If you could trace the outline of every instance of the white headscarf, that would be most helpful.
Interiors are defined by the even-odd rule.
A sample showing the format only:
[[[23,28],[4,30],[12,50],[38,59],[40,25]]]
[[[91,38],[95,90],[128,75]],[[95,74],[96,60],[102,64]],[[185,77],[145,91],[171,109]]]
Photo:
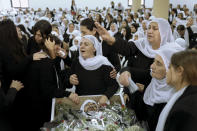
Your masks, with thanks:
[[[149,23],[154,22],[158,23],[159,30],[161,39],[160,48],[163,46],[169,44],[167,43],[174,44],[174,40],[171,29],[170,25],[169,25],[168,21],[162,18],[156,18]],[[155,56],[156,50],[152,49],[152,47],[150,43],[148,42],[147,38],[142,38],[144,39],[140,39],[136,41],[135,42],[136,47],[146,56],[150,58],[154,58]],[[171,46],[170,44],[169,46]],[[173,44],[172,46],[174,46]]]
[[[81,36],[77,36],[73,39],[72,44],[72,46],[70,48],[71,51],[77,51],[78,49],[81,38]],[[78,42],[78,44],[76,46],[75,41],[76,39]]]
[[[182,48],[186,49],[188,47],[186,41],[182,38],[178,38],[174,41],[182,47]]]
[[[83,36],[82,39],[84,38],[90,40],[94,46],[94,47],[96,51],[96,56],[91,58],[84,59],[82,56],[80,50],[79,53],[79,61],[80,63],[83,67],[84,68],[87,70],[95,70],[102,66],[103,65],[107,65],[112,67],[113,69],[113,65],[109,62],[107,58],[103,56],[102,49],[102,45],[97,39],[97,38],[91,35],[85,35],[87,36]]]
[[[157,78],[152,78],[151,82],[146,89],[144,95],[143,99],[146,104],[151,106],[155,106],[153,105],[159,103],[164,103],[168,102],[171,97],[174,93],[175,92],[174,88],[170,87],[166,82],[166,78],[165,78],[161,80],[155,79]],[[170,60],[173,54],[179,51],[183,50],[184,49],[180,47],[179,49],[169,48],[164,47],[164,48],[161,49],[157,51],[157,53],[162,59],[164,63],[167,72],[170,61]]]
[[[110,34],[110,36],[114,36],[118,31],[118,27],[116,23],[112,23],[115,25],[115,29],[114,33],[111,29],[111,26],[109,31],[108,29],[108,31]]]

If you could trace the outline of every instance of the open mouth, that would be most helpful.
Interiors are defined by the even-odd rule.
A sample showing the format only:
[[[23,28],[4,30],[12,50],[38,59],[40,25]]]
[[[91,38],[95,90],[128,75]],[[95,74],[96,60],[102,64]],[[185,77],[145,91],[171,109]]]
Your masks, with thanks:
[[[82,52],[80,53],[85,53],[87,51],[83,50],[79,50]]]

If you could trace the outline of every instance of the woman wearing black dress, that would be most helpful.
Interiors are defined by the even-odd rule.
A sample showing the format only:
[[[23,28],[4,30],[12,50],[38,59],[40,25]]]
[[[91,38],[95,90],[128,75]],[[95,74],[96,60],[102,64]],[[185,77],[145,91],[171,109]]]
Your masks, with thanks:
[[[113,69],[113,65],[109,62],[107,58],[102,55],[102,49],[101,44],[102,43],[98,42],[97,38],[91,35],[86,35],[84,36],[83,36],[81,41],[79,50],[80,50],[79,54],[80,54],[78,59],[72,63],[71,70],[72,70],[72,74],[70,77],[70,83],[74,85],[76,85],[76,93],[81,96],[82,95],[102,95],[102,96],[99,100],[99,104],[103,104],[107,102],[109,98],[115,94],[118,88],[118,84],[115,79],[112,79],[109,74]]]
[[[46,55],[42,53],[35,53],[29,56],[27,56],[17,34],[16,27],[12,21],[8,19],[9,20],[4,20],[0,22],[0,57],[1,69],[0,74],[3,76],[1,80],[1,87],[4,91],[5,95],[10,90],[10,86],[12,82],[12,80],[16,80],[20,81],[24,84],[24,77],[28,67],[33,61],[38,60],[39,60],[46,57]],[[12,120],[11,118],[10,121],[13,121],[15,126],[14,129],[16,130],[18,129],[23,130],[21,124],[19,123],[24,122],[25,122],[23,118],[24,118],[26,110],[24,108],[26,100],[24,99],[25,97],[25,88],[20,90],[22,91],[17,93],[16,97],[10,112],[12,116]]]

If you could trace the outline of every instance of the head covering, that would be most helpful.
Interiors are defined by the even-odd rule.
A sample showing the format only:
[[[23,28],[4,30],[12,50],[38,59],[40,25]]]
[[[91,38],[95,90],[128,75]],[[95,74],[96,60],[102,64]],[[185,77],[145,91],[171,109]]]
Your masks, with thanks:
[[[81,110],[83,115],[86,116],[88,115],[85,113],[85,108],[86,104],[91,103],[93,103],[97,105],[98,106],[98,104],[96,102],[96,101],[89,99],[87,100],[85,100],[81,106],[80,109]]]
[[[185,40],[182,38],[178,38],[174,41],[182,47],[182,48],[186,49],[187,48],[187,44]]]
[[[175,44],[171,29],[170,25],[169,25],[168,21],[162,18],[154,18],[156,19],[152,20],[149,24],[152,22],[154,22],[158,23],[159,30],[161,39],[160,47],[159,50],[162,47],[168,45],[166,46],[173,47],[171,46],[175,47],[178,45],[176,44]],[[155,56],[156,50],[152,49],[152,47],[148,40],[147,41],[147,37],[146,37],[142,39],[140,39],[136,41],[135,42],[136,47],[146,56],[150,58],[154,58]]]
[[[118,27],[116,23],[113,23],[110,25],[114,24],[115,25],[115,29],[114,33],[111,29],[111,26],[110,29],[108,32],[110,33],[110,36],[114,36],[118,31]]]
[[[174,88],[170,87],[166,82],[166,78],[165,78],[161,80],[155,79],[157,78],[152,78],[151,82],[146,89],[144,95],[143,99],[146,104],[152,106],[157,103],[164,103],[168,102],[168,101],[174,93],[175,92]],[[164,47],[156,52],[157,55],[161,56],[162,59],[164,63],[166,71],[168,70],[168,65],[169,67],[170,60],[173,54],[179,51],[183,50],[184,49],[180,47],[179,49],[177,48],[170,48]]]
[[[77,36],[73,39],[72,44],[72,46],[70,48],[71,51],[77,51],[78,49],[81,38],[81,36]],[[75,41],[76,40],[78,40],[78,44],[76,46]]]
[[[92,44],[93,44],[96,51],[96,56],[91,58],[84,59],[81,54],[81,52],[79,52],[79,61],[80,63],[83,67],[84,68],[87,70],[95,70],[102,66],[103,65],[107,65],[112,67],[113,69],[113,65],[109,62],[107,58],[103,56],[102,49],[102,44],[98,41],[96,37],[91,35],[86,35],[81,38],[84,39],[84,38],[90,40]]]

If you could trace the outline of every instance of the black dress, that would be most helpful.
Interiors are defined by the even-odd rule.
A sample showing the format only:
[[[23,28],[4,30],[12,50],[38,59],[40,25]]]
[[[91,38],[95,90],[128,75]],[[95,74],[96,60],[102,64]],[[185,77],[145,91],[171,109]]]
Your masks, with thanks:
[[[13,105],[12,105],[14,101],[17,91],[15,88],[10,88],[7,93],[6,95],[1,87],[0,89],[0,130],[3,131],[14,131],[14,128],[13,121],[10,121],[13,119],[12,112]]]
[[[102,44],[102,46],[103,56],[107,57],[107,58],[115,68],[117,72],[119,72],[121,68],[120,64],[120,60],[118,54],[118,53],[111,51],[114,49],[105,42],[107,41],[103,41]]]
[[[197,92],[197,86],[188,86],[185,90],[183,94],[180,97],[175,103],[170,111],[166,120],[165,126],[164,127],[164,131],[196,131],[197,129]]]
[[[118,84],[115,79],[110,78],[110,77],[109,73],[112,71],[112,67],[105,65],[103,65],[97,69],[92,71],[84,69],[81,64],[80,64],[78,59],[75,61],[74,61],[71,67],[72,74],[76,74],[77,76],[79,81],[79,85],[77,86],[76,87],[76,93],[79,95],[105,95],[109,98],[115,94],[118,88]]]
[[[129,42],[129,43],[119,38],[116,38],[116,41],[113,46],[112,45],[114,51],[119,53],[122,55],[127,57],[128,61],[128,67],[122,69],[121,72],[128,71],[131,73],[131,76],[134,82],[144,84],[146,88],[148,86],[152,78],[150,74],[150,66],[153,62],[153,60],[155,59],[146,57],[135,45],[135,43],[131,42]],[[133,94],[130,94],[128,88],[125,87],[124,89],[124,93],[129,95],[130,101],[131,102],[127,102],[127,107],[134,109],[136,113],[137,118],[141,121],[143,120],[147,121],[150,129],[150,131],[154,131],[155,127],[156,127],[158,118],[160,113],[165,105],[165,103],[157,104],[156,104],[153,106],[146,105],[143,100],[144,91],[142,93],[138,91]]]
[[[158,121],[159,116],[164,107],[165,107],[166,103],[161,103],[155,104],[152,106],[145,104],[143,98],[144,93],[142,93],[138,91],[137,91],[134,93],[129,95],[130,97],[130,101],[126,103],[128,107],[132,108],[134,110],[139,121],[147,121],[148,125],[148,131],[155,131],[156,126]]]
[[[129,42],[129,43],[120,38],[116,38],[116,41],[112,47],[114,52],[116,52],[122,55],[127,57],[128,59],[128,67],[122,69],[121,72],[128,70],[131,74],[131,76],[134,81],[134,82],[143,84],[147,86],[150,82],[152,78],[150,75],[150,66],[153,62],[154,59],[153,58],[149,58],[144,55],[135,45],[133,42]]]
[[[25,84],[26,88],[26,92],[27,96],[26,97],[28,101],[27,105],[29,113],[28,114],[28,118],[31,118],[29,125],[30,126],[32,131],[36,131],[40,129],[39,128],[43,126],[44,122],[46,122],[50,121],[51,112],[52,98],[56,97],[59,98],[64,97],[68,97],[71,93],[64,90],[66,89],[62,87],[61,79],[60,81],[59,76],[59,75],[55,67],[55,65],[54,61],[48,58],[46,58],[39,61],[34,61],[28,69],[26,76]],[[33,125],[30,124],[33,123]]]
[[[16,94],[16,90],[14,89],[10,89],[10,85],[13,79],[14,80],[18,80],[24,83],[24,76],[27,69],[27,68],[33,60],[33,57],[31,56],[26,57],[21,60],[20,62],[16,61],[15,57],[14,57],[9,49],[0,48],[0,68],[1,84],[1,88],[2,92],[1,93],[7,94],[4,98],[4,103],[6,100],[8,104],[4,104],[7,106],[3,106],[3,109],[1,117],[1,118],[5,120],[2,122],[6,122],[6,120],[10,123],[11,123],[15,130],[21,129],[22,125],[20,124],[24,122],[24,115],[23,113],[25,109],[24,107],[24,103],[26,103],[25,95],[25,91],[24,88],[22,89]],[[4,119],[3,117],[4,115]]]

